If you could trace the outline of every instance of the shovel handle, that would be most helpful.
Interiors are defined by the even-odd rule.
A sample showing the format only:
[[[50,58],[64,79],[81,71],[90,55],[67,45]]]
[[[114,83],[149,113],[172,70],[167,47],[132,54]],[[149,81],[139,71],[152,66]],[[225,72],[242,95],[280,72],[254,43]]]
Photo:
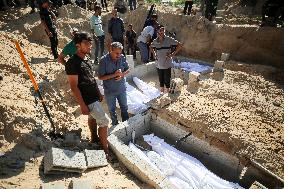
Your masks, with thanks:
[[[22,61],[26,69],[30,79],[32,82],[33,86],[35,90],[35,91],[39,91],[39,88],[34,78],[31,70],[22,51],[18,41],[14,40],[13,42],[15,43],[16,47],[17,50],[20,55]]]
[[[52,128],[52,132],[55,132],[55,128],[53,120],[52,120],[48,110],[41,95],[39,91],[39,88],[37,83],[33,76],[33,74],[31,70],[23,53],[20,46],[18,41],[14,40],[12,41],[15,43],[16,47],[17,50],[20,55],[22,61],[26,69],[30,79],[32,82],[34,89],[38,96],[43,106],[45,112],[50,122]]]

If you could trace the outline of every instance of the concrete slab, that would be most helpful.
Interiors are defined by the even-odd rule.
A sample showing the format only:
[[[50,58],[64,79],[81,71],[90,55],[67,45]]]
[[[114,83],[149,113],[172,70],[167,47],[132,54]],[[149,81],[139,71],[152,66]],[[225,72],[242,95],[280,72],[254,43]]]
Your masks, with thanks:
[[[56,183],[42,183],[41,185],[41,189],[64,189],[65,188],[65,184],[63,182],[60,182]]]
[[[94,185],[94,182],[90,180],[83,180],[79,179],[75,179],[73,180],[72,181],[72,189],[93,189]]]
[[[84,152],[86,157],[87,166],[88,168],[92,168],[104,166],[107,166],[108,164],[106,157],[106,155],[104,151],[102,150],[87,150],[87,148]]]
[[[250,186],[250,188],[248,189],[268,189],[260,183],[256,181]]]
[[[222,53],[221,56],[221,61],[228,61],[229,60],[230,54],[228,53]]]
[[[46,174],[50,173],[54,171],[79,172],[80,173],[87,169],[84,153],[67,150],[56,148],[51,148],[47,153],[45,157],[44,158],[44,173]]]
[[[223,69],[225,62],[224,61],[216,60],[214,66],[214,70],[223,70]]]

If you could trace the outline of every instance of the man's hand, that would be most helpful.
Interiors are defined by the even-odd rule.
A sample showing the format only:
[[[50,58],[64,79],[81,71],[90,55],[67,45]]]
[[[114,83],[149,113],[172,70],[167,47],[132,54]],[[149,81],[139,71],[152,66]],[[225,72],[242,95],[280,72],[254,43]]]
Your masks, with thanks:
[[[53,35],[49,30],[47,33],[48,37],[53,37]]]
[[[80,105],[81,111],[83,115],[89,115],[90,112],[88,107],[85,103],[84,105]]]
[[[115,73],[115,80],[117,81],[121,80],[124,76],[124,75],[121,71],[121,69],[118,69]]]
[[[104,96],[103,95],[99,95],[99,101],[102,102],[104,98]]]

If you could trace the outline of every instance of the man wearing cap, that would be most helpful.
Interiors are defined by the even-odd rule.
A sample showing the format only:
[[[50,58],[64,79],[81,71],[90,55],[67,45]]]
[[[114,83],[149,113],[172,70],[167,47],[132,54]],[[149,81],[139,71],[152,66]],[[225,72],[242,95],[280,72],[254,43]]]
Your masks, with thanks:
[[[102,8],[99,6],[97,4],[94,8],[95,13],[94,14],[91,18],[90,21],[91,29],[93,36],[93,37],[95,41],[95,60],[97,64],[99,62],[99,58],[103,55],[104,49],[104,44],[105,36],[104,32],[102,28],[102,23],[101,16]]]
[[[58,62],[64,65],[65,65],[66,61],[65,62],[65,57],[69,56],[70,57],[74,55],[75,53],[76,55],[77,50],[76,46],[73,40],[75,35],[78,33],[78,29],[74,27],[70,30],[70,34],[72,38],[72,40],[67,44],[65,46],[60,54],[58,58]]]
[[[171,76],[172,58],[174,56],[181,50],[182,46],[182,44],[176,40],[170,37],[165,35],[165,26],[161,25],[157,27],[157,32],[158,36],[151,44],[150,49],[154,55],[154,56],[156,60],[156,65],[159,78],[160,87],[160,91],[163,92],[167,93],[169,92]]]
[[[48,36],[50,40],[51,46],[51,50],[55,60],[56,59],[58,58],[58,50],[57,52],[58,41],[56,27],[55,22],[56,18],[55,14],[51,11],[49,9],[50,1],[48,0],[42,0],[42,2],[40,6],[40,10],[39,12],[41,20],[41,22],[44,27],[45,31]]]
[[[127,102],[125,77],[129,72],[129,67],[127,63],[124,55],[122,55],[122,51],[123,47],[121,43],[117,42],[111,43],[110,52],[103,56],[100,61],[98,72],[98,78],[103,81],[104,93],[111,118],[113,126],[118,124],[117,116],[116,111],[116,102],[117,100],[121,110],[121,117],[123,122],[129,119]]]
[[[77,52],[69,59],[65,65],[65,69],[72,92],[80,106],[82,114],[89,116],[88,120],[88,124],[91,132],[91,142],[95,142],[99,139],[104,150],[107,155],[109,154],[108,147],[107,137],[108,127],[110,120],[107,114],[103,110],[100,102],[104,99],[100,92],[97,85],[92,69],[91,65],[85,60],[85,56],[90,53],[92,45],[92,37],[87,33],[83,32],[75,35],[73,40],[77,48]],[[98,127],[98,136],[97,133],[97,125]]]

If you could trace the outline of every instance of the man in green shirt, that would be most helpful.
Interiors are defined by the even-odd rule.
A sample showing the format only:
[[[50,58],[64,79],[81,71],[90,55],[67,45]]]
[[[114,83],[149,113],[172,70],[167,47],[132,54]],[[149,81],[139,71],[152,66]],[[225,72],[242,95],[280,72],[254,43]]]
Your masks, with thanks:
[[[76,54],[77,50],[77,49],[73,40],[73,39],[77,32],[78,34],[78,29],[76,28],[72,28],[70,31],[70,33],[72,37],[72,41],[71,41],[66,45],[65,46],[60,54],[58,58],[58,62],[64,65],[65,65],[66,61],[65,62],[65,57],[69,56],[70,57],[75,54]]]

